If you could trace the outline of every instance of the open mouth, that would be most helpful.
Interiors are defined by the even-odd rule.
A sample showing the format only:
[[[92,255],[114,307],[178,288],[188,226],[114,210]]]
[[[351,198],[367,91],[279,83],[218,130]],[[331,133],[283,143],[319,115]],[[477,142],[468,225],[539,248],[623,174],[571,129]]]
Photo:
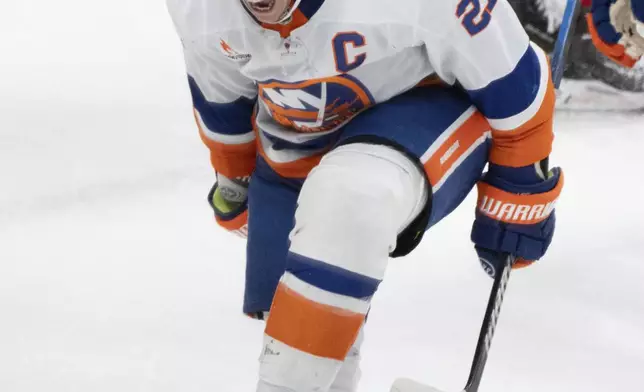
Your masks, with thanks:
[[[248,4],[251,9],[255,12],[260,13],[265,13],[269,12],[273,9],[276,0],[254,0],[252,1],[248,1]]]

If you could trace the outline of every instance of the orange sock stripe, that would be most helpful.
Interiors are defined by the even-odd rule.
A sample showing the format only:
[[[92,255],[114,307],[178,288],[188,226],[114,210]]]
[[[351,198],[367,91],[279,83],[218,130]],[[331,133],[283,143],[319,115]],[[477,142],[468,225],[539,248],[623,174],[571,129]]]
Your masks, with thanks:
[[[335,307],[318,303],[309,299],[280,283],[278,287],[274,298],[265,332],[269,336],[298,350],[320,357],[343,361],[354,342],[364,321],[364,315]]]
[[[490,126],[484,116],[477,111],[456,130],[438,149],[429,159],[424,165],[425,170],[432,185],[439,183],[445,174],[468,149],[474,143],[486,132],[490,130]]]
[[[490,162],[500,165],[514,167],[520,167],[529,165],[542,160],[550,155],[554,138],[553,127],[553,118],[556,95],[552,81],[549,77],[547,90],[540,108],[534,117],[520,127],[509,131],[492,131],[493,143],[489,158]]]

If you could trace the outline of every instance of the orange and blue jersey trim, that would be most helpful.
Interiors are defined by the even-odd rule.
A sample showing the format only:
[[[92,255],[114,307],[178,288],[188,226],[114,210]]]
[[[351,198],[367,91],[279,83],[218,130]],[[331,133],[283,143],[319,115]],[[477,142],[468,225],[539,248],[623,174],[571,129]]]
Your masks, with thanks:
[[[188,78],[190,90],[194,108],[198,111],[205,126],[207,129],[224,135],[238,135],[248,133],[252,128],[251,119],[256,100],[242,97],[232,102],[224,103],[210,102],[205,96],[193,77],[189,76]]]
[[[239,144],[229,144],[218,142],[210,138],[207,131],[202,128],[199,121],[197,112],[195,110],[195,116],[199,130],[199,132],[202,142],[207,146],[210,151],[210,158],[212,167],[219,173],[229,178],[243,177],[251,175],[254,169],[257,149],[256,141],[254,140]]]
[[[493,145],[490,155],[490,161],[500,165],[514,167],[526,166],[544,159],[550,154],[554,137],[553,130],[553,119],[556,96],[550,73],[547,56],[541,49],[531,44],[512,72],[481,89],[468,91],[469,96],[486,118],[492,128]]]
[[[285,178],[300,179],[306,178],[311,170],[319,164],[324,154],[333,147],[330,145],[326,148],[307,155],[306,151],[295,150],[289,149],[282,151],[273,148],[273,142],[263,131],[259,129],[253,118],[253,128],[257,138],[257,152],[262,158],[276,173]],[[291,154],[296,155],[292,158],[278,160],[274,155],[276,154]]]
[[[208,101],[194,79],[189,76],[189,84],[194,107],[194,117],[203,143],[209,148],[211,164],[216,171],[229,178],[241,177],[250,175],[254,169],[257,148],[251,120],[255,101],[242,97],[231,103],[217,103]]]

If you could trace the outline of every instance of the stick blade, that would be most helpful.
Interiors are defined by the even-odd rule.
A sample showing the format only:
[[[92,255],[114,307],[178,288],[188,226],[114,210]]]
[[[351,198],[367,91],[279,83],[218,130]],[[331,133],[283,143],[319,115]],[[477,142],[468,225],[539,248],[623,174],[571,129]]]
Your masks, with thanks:
[[[444,392],[440,390],[427,385],[422,384],[413,380],[406,378],[397,378],[394,382],[389,392]]]

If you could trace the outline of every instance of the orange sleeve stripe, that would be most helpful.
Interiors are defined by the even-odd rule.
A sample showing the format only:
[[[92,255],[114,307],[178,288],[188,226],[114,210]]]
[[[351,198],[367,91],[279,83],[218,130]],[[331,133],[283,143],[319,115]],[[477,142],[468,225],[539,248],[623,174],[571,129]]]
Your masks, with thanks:
[[[219,143],[209,139],[204,134],[200,128],[200,136],[202,141],[210,149],[210,158],[213,168],[219,173],[229,178],[241,177],[251,175],[255,167],[255,162],[257,150],[255,141],[235,145]]]
[[[424,165],[425,170],[432,185],[434,186],[439,183],[449,170],[473,144],[483,136],[491,128],[483,115],[477,111],[456,130],[435,152]]]
[[[534,117],[518,128],[508,131],[502,131],[492,130],[493,143],[490,153],[489,161],[495,164],[512,167],[520,167],[529,165],[542,160],[550,155],[554,138],[553,127],[553,118],[556,95],[553,83],[549,76],[546,93],[540,108]]]
[[[365,315],[315,302],[299,294],[282,283],[280,283],[275,294],[265,332],[269,336],[298,350],[320,357],[334,359],[340,361],[344,360],[355,340],[364,321]]]
[[[562,172],[557,185],[549,192],[538,194],[531,194],[523,195],[506,192],[484,182],[477,183],[478,191],[478,211],[483,214],[493,219],[507,223],[514,224],[523,224],[527,225],[537,223],[547,219],[555,207],[556,202],[559,197],[564,184],[564,177]]]

